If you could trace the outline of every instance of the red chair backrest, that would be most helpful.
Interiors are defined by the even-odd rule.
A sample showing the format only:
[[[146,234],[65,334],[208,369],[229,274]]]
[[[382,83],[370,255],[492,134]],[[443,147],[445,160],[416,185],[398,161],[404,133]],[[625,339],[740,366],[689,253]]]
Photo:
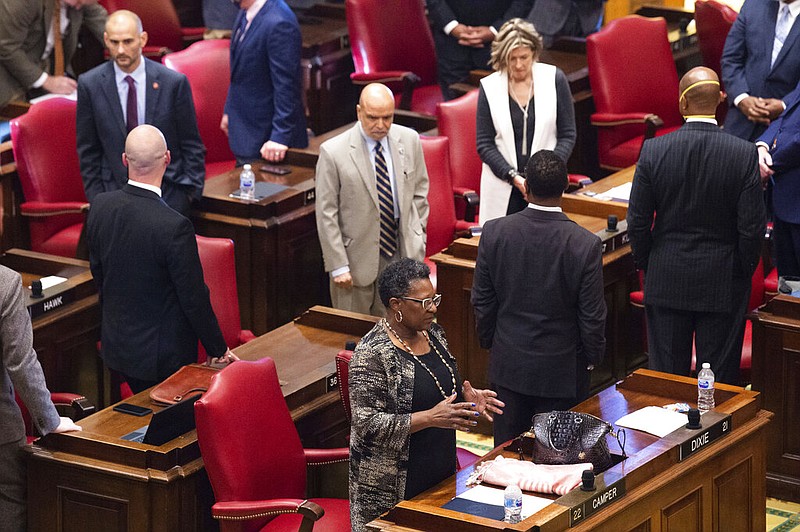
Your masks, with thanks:
[[[162,60],[166,66],[187,76],[191,87],[200,134],[206,149],[206,163],[232,160],[236,159],[229,147],[228,138],[220,128],[220,123],[229,86],[230,74],[229,53],[230,39],[200,40],[182,51],[167,54]]]
[[[270,357],[256,361],[239,361],[228,366],[213,377],[208,390],[195,404],[195,415],[198,441],[205,466],[217,501],[254,501],[279,498],[306,499],[306,461],[302,445],[280,387],[274,362]]]
[[[426,258],[443,250],[453,242],[456,224],[454,199],[450,172],[449,141],[447,137],[430,137],[422,136],[420,138],[430,183],[428,195],[428,202],[430,207],[427,227]]]
[[[454,100],[438,103],[437,108],[437,121],[439,134],[449,138],[450,166],[453,186],[467,188],[479,193],[482,162],[477,152],[476,141],[476,118],[478,94],[479,90],[474,90]]]
[[[678,109],[678,77],[667,34],[666,21],[662,18],[647,18],[636,15],[631,15],[611,21],[602,31],[587,36],[587,57],[591,87],[597,113],[630,113],[641,112],[654,113],[661,117],[667,127],[682,124],[682,119]]]
[[[433,40],[422,0],[346,0],[345,7],[351,49],[356,73],[369,73],[379,71],[411,71],[421,78],[420,86],[436,83],[436,57]]]
[[[353,353],[351,350],[342,350],[336,355],[335,360],[340,396],[348,423],[350,422],[352,417],[349,390],[349,366]]]
[[[101,0],[100,2],[107,10],[109,14],[122,9],[129,10],[138,15],[142,22],[143,29],[148,35],[148,48],[158,48],[165,47],[172,51],[182,50],[184,43],[179,18],[172,2],[163,0]]]
[[[235,264],[234,245],[232,240],[225,238],[213,238],[196,235],[199,256],[203,269],[204,280],[209,290],[211,303],[224,337],[226,345],[232,348],[238,346],[239,333],[241,329]],[[204,361],[206,354],[201,344],[200,361]]]
[[[737,17],[737,12],[727,5],[715,0],[696,0],[695,5],[695,17],[698,42],[704,65],[712,69],[719,75],[721,74],[720,62],[726,38]]]

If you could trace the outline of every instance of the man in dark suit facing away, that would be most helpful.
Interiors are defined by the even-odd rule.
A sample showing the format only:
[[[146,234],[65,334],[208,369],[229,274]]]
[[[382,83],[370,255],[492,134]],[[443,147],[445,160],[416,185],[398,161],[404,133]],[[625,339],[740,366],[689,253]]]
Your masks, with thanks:
[[[504,413],[494,418],[494,441],[497,446],[530,428],[533,414],[570,408],[588,396],[590,371],[604,357],[606,308],[604,300],[600,239],[571,220],[560,210],[561,196],[568,183],[566,165],[553,151],[543,150],[533,155],[526,166],[526,194],[529,204],[523,211],[487,222],[484,226],[479,246],[471,299],[474,307],[480,346],[490,349],[489,368],[489,384],[505,404]]]
[[[738,385],[745,316],[750,292],[751,277],[757,265],[761,240],[765,225],[765,213],[755,145],[721,132],[714,118],[716,107],[723,97],[716,74],[708,68],[696,67],[681,79],[679,105],[686,122],[678,131],[645,142],[635,171],[627,218],[632,251],[637,267],[645,272],[644,300],[648,327],[649,365],[651,369],[682,375],[690,374],[693,338],[696,346],[697,368],[704,362],[710,362],[717,381]]]
[[[161,382],[182,366],[197,361],[198,337],[209,354],[229,362],[236,357],[227,348],[212,308],[199,257],[193,227],[189,220],[166,205],[161,198],[161,181],[172,157],[159,129],[149,125],[137,126],[128,136],[122,158],[129,172],[129,180],[122,189],[96,195],[87,220],[87,239],[90,255],[90,267],[100,293],[102,357],[110,368],[122,374],[135,393]]]

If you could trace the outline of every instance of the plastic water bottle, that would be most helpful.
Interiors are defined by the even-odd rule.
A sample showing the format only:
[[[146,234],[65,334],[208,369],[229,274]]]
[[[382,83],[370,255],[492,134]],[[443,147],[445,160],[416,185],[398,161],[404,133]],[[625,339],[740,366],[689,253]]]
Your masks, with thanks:
[[[250,164],[245,164],[240,174],[240,199],[251,200],[255,199],[254,187],[255,185],[255,175]]]
[[[508,523],[518,523],[521,521],[522,503],[522,493],[519,487],[515,485],[510,485],[504,489],[504,521]]]
[[[702,368],[698,375],[698,397],[697,404],[699,412],[702,414],[710,410],[714,409],[715,405],[714,393],[715,381],[715,377],[709,363],[707,362],[702,364]]]

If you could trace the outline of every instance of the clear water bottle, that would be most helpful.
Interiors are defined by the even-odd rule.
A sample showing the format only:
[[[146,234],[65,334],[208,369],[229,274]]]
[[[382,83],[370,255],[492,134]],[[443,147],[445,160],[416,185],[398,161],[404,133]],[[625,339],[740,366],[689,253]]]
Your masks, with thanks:
[[[508,523],[518,523],[521,521],[522,503],[522,493],[519,487],[515,485],[510,485],[504,489],[504,521]]]
[[[698,375],[698,397],[697,404],[699,412],[702,414],[710,410],[714,409],[715,405],[714,393],[715,381],[715,377],[713,372],[710,367],[710,363],[706,362],[702,364],[702,368]]]
[[[240,174],[240,195],[241,199],[251,200],[255,199],[254,186],[255,188],[255,175],[250,164],[245,164]]]

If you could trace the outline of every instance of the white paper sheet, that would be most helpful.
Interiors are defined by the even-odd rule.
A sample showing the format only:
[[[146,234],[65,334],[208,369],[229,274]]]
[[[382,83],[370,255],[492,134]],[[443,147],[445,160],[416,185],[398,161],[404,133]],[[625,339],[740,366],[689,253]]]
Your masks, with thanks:
[[[482,485],[478,485],[460,494],[458,498],[499,506],[503,506],[504,493],[503,489]],[[524,519],[534,514],[554,502],[553,500],[523,493],[522,517]]]
[[[688,416],[684,414],[656,406],[648,406],[631,413],[623,417],[616,421],[616,425],[646,432],[659,437],[663,437],[688,423]]]
[[[67,279],[63,277],[52,275],[54,276],[48,276],[40,278],[42,285],[42,290],[47,289],[63,282],[67,281]]]
[[[621,185],[614,187],[603,193],[596,196],[596,199],[625,201],[625,202],[629,201],[632,184],[632,182],[628,182]]]

